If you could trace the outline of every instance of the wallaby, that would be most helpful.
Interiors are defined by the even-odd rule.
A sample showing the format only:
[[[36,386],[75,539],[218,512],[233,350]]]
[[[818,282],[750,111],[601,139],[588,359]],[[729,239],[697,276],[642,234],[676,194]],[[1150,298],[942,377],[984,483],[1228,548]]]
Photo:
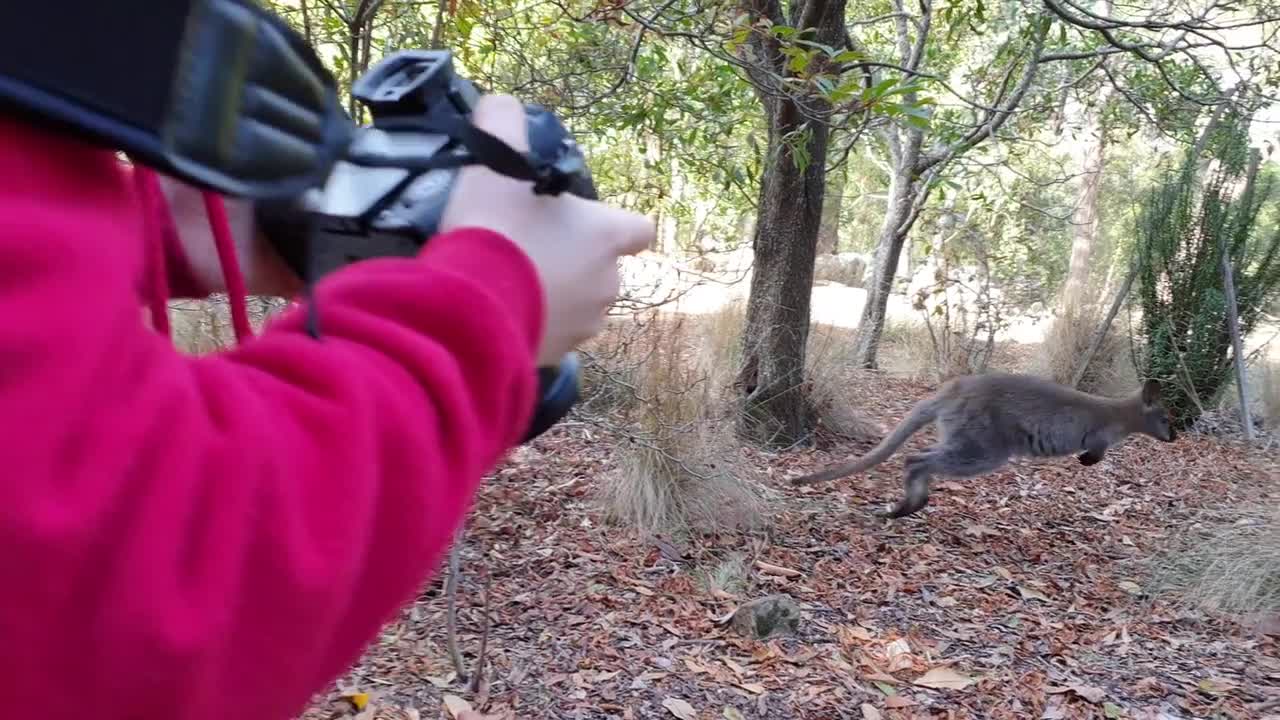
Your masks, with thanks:
[[[1099,462],[1110,447],[1138,432],[1168,443],[1177,438],[1161,400],[1159,383],[1148,379],[1140,390],[1125,397],[1113,398],[1089,394],[1035,376],[993,373],[957,377],[943,384],[934,394],[918,402],[894,430],[867,454],[853,461],[791,480],[791,485],[803,485],[835,479],[872,468],[888,459],[907,439],[931,422],[937,421],[938,439],[934,445],[906,458],[904,468],[905,495],[892,510],[875,514],[897,519],[914,513],[926,506],[933,476],[972,477],[995,471],[1015,457],[1054,457],[1078,453],[1079,463],[1087,466]]]

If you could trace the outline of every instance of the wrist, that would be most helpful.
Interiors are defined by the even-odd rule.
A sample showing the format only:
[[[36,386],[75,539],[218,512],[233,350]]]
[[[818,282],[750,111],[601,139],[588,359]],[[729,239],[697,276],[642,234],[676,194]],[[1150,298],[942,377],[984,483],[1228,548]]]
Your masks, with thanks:
[[[546,320],[546,297],[540,273],[533,261],[518,244],[499,231],[479,226],[458,226],[437,234],[428,241],[419,256],[419,260],[439,266],[446,266],[460,273],[482,278],[492,294],[500,298],[519,327],[531,358],[536,360]]]

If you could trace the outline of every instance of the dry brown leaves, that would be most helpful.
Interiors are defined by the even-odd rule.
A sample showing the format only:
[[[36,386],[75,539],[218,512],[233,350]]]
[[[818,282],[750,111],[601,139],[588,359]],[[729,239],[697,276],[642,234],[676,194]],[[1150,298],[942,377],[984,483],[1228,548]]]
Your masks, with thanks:
[[[1089,469],[1070,460],[1016,464],[997,474],[965,482],[941,481],[922,516],[890,524],[868,513],[898,498],[900,458],[860,477],[799,491],[785,488],[781,479],[867,448],[848,445],[774,457],[750,450],[743,452],[773,477],[782,500],[767,533],[645,542],[618,528],[601,527],[592,500],[593,481],[611,464],[610,448],[597,443],[590,427],[570,424],[516,452],[482,491],[467,534],[458,599],[459,642],[468,665],[474,664],[482,618],[479,606],[483,573],[491,575],[489,677],[484,697],[469,697],[444,651],[442,577],[435,578],[354,671],[305,717],[370,717],[371,707],[393,707],[426,718],[454,718],[467,708],[501,718],[864,719],[1261,718],[1280,710],[1280,663],[1274,636],[1246,633],[1226,619],[1180,610],[1146,594],[1141,562],[1172,541],[1198,509],[1237,498],[1262,480],[1235,450],[1192,436],[1171,447],[1134,439]],[[721,622],[742,601],[775,592],[789,593],[805,611],[800,636],[755,642],[739,638]],[[896,421],[926,388],[917,384],[858,375],[850,384],[887,424]],[[703,582],[707,573],[736,557],[746,589],[731,593]],[[375,691],[377,699],[362,710],[333,702],[354,691]]]

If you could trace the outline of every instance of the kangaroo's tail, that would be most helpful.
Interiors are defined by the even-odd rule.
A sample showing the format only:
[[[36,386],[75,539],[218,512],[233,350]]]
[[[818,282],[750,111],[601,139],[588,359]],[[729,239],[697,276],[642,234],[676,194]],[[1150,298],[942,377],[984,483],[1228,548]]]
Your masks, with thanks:
[[[883,462],[893,455],[908,439],[922,428],[935,420],[937,413],[936,399],[931,397],[918,402],[904,419],[879,444],[866,454],[852,461],[808,475],[792,478],[789,484],[796,486],[812,484],[836,479],[866,470]]]

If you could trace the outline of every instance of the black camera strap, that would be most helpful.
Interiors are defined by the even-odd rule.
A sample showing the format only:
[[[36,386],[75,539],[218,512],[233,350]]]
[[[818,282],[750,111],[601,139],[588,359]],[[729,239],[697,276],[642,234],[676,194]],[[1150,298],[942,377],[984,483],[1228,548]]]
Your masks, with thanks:
[[[224,194],[258,199],[291,197],[321,184],[351,140],[355,125],[342,109],[335,81],[302,38],[280,20],[248,0],[94,0],[79,3],[11,2],[0,26],[0,109],[113,149],[164,172]],[[68,12],[76,15],[76,22],[67,23]]]
[[[349,153],[344,161],[367,167],[393,167],[410,170],[413,174],[405,182],[428,170],[456,168],[476,164],[483,165],[500,174],[519,180],[531,181],[534,194],[558,195],[569,190],[572,183],[572,175],[550,163],[535,164],[530,153],[521,153],[499,138],[473,124],[469,116],[457,115],[442,115],[427,120],[415,119],[401,123],[385,122],[379,126],[385,129],[403,128],[416,131],[444,134],[461,144],[467,153],[442,153],[424,161],[410,161],[405,159],[362,155],[357,152]]]

